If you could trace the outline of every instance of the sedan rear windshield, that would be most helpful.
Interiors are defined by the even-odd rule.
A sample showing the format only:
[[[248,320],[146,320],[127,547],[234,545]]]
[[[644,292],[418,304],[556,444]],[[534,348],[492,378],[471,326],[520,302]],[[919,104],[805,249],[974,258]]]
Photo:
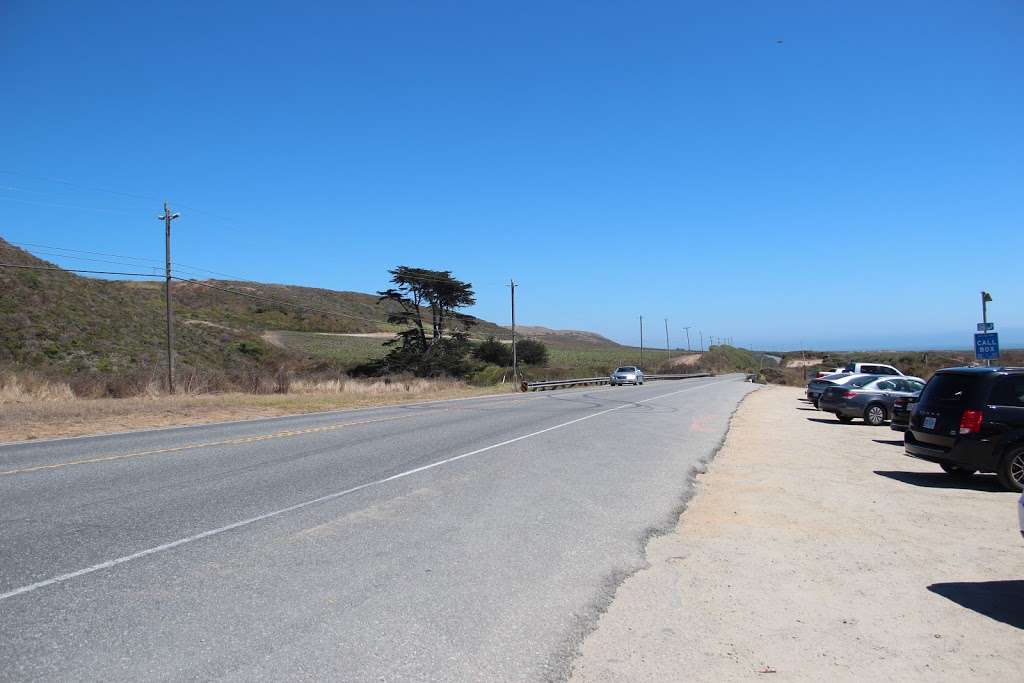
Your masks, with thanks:
[[[921,394],[920,401],[921,405],[934,404],[961,405],[967,402],[976,383],[976,378],[967,375],[949,374],[936,374],[928,383]]]
[[[849,386],[856,387],[862,387],[878,379],[878,377],[871,375],[867,375],[862,377],[856,377],[845,383]]]

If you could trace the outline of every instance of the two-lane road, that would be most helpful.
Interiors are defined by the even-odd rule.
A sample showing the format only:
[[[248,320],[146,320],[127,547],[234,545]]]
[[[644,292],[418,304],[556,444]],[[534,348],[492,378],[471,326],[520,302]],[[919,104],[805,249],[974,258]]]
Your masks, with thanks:
[[[643,544],[651,532],[672,522],[689,491],[689,475],[720,443],[733,410],[752,385],[731,377],[463,400],[14,445],[0,446],[0,679],[284,679],[326,677],[342,680],[537,680],[565,675],[575,648],[621,580],[641,564]]]

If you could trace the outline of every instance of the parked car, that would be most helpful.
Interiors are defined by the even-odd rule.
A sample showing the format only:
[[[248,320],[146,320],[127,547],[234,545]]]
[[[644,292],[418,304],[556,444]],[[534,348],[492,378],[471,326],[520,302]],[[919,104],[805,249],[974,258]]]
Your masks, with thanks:
[[[626,384],[642,385],[644,382],[644,374],[642,370],[635,366],[624,366],[616,369],[610,376],[610,386],[616,386]]]
[[[994,367],[962,367],[939,370],[927,383],[910,418],[909,427],[905,433],[905,451],[907,455],[939,464],[941,468],[952,476],[965,477],[979,471],[996,473],[1002,485],[1011,490],[1024,490],[1024,368]]]
[[[819,399],[819,410],[834,413],[841,422],[849,422],[856,418],[863,418],[869,425],[880,426],[891,416],[893,404],[897,397],[910,397],[921,391],[925,385],[924,380],[915,377],[893,376],[861,375],[842,385],[827,387]]]
[[[843,373],[854,373],[903,376],[902,372],[893,366],[874,363],[849,362],[843,369]]]
[[[899,396],[894,400],[890,417],[890,428],[895,431],[904,432],[908,428],[910,414],[918,399],[919,392],[913,396]]]
[[[820,378],[815,378],[808,383],[806,393],[807,398],[813,403],[816,408],[819,407],[819,398],[826,388],[831,386],[842,385],[862,375],[843,373],[837,373]]]

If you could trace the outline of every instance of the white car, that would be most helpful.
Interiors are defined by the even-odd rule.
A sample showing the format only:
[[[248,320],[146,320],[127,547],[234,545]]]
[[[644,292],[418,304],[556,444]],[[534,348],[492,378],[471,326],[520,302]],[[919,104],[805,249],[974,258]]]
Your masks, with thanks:
[[[875,363],[870,363],[850,362],[842,369],[842,373],[859,374],[887,375],[904,376],[902,372],[893,366]]]
[[[644,382],[644,374],[642,370],[635,366],[624,366],[618,368],[610,374],[609,383],[612,386],[616,386],[626,384],[642,385]]]

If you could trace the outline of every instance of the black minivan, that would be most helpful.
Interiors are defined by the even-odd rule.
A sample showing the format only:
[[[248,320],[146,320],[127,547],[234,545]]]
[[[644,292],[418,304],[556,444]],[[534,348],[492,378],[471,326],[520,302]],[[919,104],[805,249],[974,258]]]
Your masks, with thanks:
[[[938,370],[926,385],[913,409],[905,436],[905,450],[907,455],[939,464],[950,475],[966,477],[978,471],[997,473],[1002,486],[1020,492],[1024,486],[1024,368],[994,367],[964,367]]]

